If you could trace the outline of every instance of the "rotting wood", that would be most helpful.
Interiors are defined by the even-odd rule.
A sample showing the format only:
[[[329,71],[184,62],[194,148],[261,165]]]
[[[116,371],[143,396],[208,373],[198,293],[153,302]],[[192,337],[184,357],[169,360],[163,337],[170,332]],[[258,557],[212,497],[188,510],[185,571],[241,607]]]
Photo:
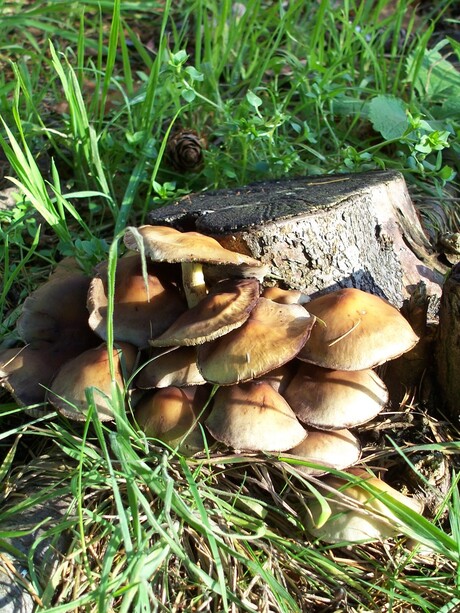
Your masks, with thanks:
[[[437,380],[445,407],[457,421],[460,416],[460,290],[460,263],[453,268],[449,277],[444,284],[439,313],[439,321],[436,345],[436,358]]]
[[[440,297],[443,274],[442,266],[434,268],[430,245],[424,233],[402,175],[394,171],[376,171],[365,173],[305,177],[288,180],[267,181],[243,187],[186,196],[174,204],[152,211],[148,219],[151,224],[170,225],[184,231],[194,230],[213,236],[227,248],[250,255],[269,265],[272,277],[288,288],[301,290],[313,296],[323,292],[353,286],[384,297],[399,308],[418,282],[425,281],[428,295]]]

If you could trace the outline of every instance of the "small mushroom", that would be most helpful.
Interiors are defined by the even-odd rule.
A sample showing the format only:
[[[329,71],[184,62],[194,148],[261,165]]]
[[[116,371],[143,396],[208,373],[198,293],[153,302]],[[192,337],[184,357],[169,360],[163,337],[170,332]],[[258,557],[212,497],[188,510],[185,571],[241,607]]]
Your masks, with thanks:
[[[221,246],[215,239],[196,232],[182,232],[166,226],[157,226],[145,225],[138,228],[128,228],[124,240],[127,247],[132,250],[139,250],[139,241],[142,241],[146,255],[154,261],[167,262],[178,262],[182,264],[183,285],[189,307],[193,307],[206,296],[206,288],[202,265],[204,264],[248,266],[254,268],[262,268],[262,263],[251,257],[228,250]]]
[[[308,339],[315,320],[300,304],[279,304],[261,297],[248,319],[241,327],[216,340],[199,346],[197,352],[199,369],[206,381],[222,385],[229,385],[254,379],[286,363],[296,356]]]
[[[327,469],[331,469],[341,470],[352,466],[358,462],[361,456],[361,446],[359,441],[349,430],[345,429],[327,432],[327,431],[307,429],[308,435],[301,443],[288,451],[287,453],[303,460],[326,467],[323,469],[311,467],[301,464],[294,464],[297,471],[308,476],[319,476],[328,472]]]
[[[142,368],[136,380],[136,386],[142,389],[158,388],[171,387],[169,386],[180,387],[193,386],[205,384],[206,380],[202,376],[198,369],[196,358],[196,351],[195,347],[182,346],[168,350],[155,348],[151,352],[148,361]]]
[[[156,347],[175,346],[193,346],[214,340],[241,326],[249,317],[259,298],[259,282],[255,279],[230,279],[219,283],[210,290],[209,294],[202,299],[197,305],[191,308],[178,318],[164,333],[150,341],[151,345]]]
[[[149,438],[156,439],[178,450],[186,455],[191,455],[204,449],[205,443],[202,430],[199,425],[199,415],[204,405],[203,396],[196,397],[197,387],[180,388],[171,386],[146,394],[139,402],[135,411],[135,420]]]
[[[206,426],[216,440],[238,450],[275,452],[284,451],[300,443],[307,435],[305,429],[301,426],[289,405],[267,382],[252,382],[243,384],[220,388],[215,394],[213,408],[206,422]]]
[[[128,342],[140,348],[146,348],[150,338],[160,335],[187,309],[187,304],[173,284],[163,281],[156,275],[154,266],[148,261],[146,280],[143,275],[141,258],[137,253],[118,260],[115,281],[113,327],[115,340]],[[103,340],[107,340],[107,314],[108,292],[107,265],[105,262],[98,266],[96,275],[91,282],[88,294],[89,325]]]
[[[316,428],[327,430],[355,427],[373,419],[385,406],[388,401],[388,394],[386,386],[373,370],[349,371],[325,369],[308,363],[303,363],[283,394],[301,422]]]
[[[401,533],[402,524],[384,501],[358,483],[352,483],[344,479],[330,475],[323,480],[328,489],[325,496],[331,510],[331,515],[323,525],[318,521],[324,510],[316,498],[311,500],[308,505],[309,511],[307,518],[307,529],[312,535],[330,543],[351,542],[355,543],[375,541],[381,541]],[[389,496],[396,501],[408,507],[413,511],[420,514],[423,510],[423,505],[419,500],[403,495],[380,479],[361,469],[353,468],[346,471],[385,496]]]
[[[309,312],[319,318],[309,339],[297,357],[302,360],[330,369],[345,370],[362,370],[375,367],[408,351],[418,342],[418,338],[410,325],[397,309],[378,296],[353,288],[345,288],[311,300],[308,304]]]
[[[90,349],[64,364],[56,376],[48,393],[48,401],[55,406],[59,412],[70,419],[84,421],[88,413],[87,390],[92,388],[96,410],[101,421],[111,421],[114,417],[112,405],[112,395],[115,383],[121,390],[133,369],[138,351],[132,345],[125,343],[120,343],[113,349],[114,371],[115,380],[111,378],[109,366],[109,357],[107,346],[103,344],[96,348]]]
[[[263,297],[282,304],[305,304],[309,302],[310,298],[299,290],[289,290],[280,288],[276,286],[264,288],[262,295]]]

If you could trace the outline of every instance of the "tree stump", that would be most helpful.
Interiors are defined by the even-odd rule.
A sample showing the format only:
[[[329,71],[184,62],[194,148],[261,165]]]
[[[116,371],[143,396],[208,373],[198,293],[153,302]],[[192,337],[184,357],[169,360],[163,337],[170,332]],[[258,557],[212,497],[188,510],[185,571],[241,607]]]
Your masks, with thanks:
[[[175,203],[150,212],[148,222],[155,225],[169,225],[183,231],[195,230],[213,236],[225,247],[253,256],[269,266],[272,275],[283,287],[300,290],[312,296],[344,287],[356,287],[384,297],[399,308],[420,280],[425,282],[428,294],[439,297],[441,293],[442,269],[434,270],[429,245],[401,174],[393,171],[376,171],[367,173],[303,177],[290,180],[267,181],[235,189],[229,189],[187,196]]]
[[[456,264],[453,269],[443,288],[439,314],[439,322],[436,346],[436,357],[437,379],[445,406],[456,419],[460,416],[460,299],[460,264]]]

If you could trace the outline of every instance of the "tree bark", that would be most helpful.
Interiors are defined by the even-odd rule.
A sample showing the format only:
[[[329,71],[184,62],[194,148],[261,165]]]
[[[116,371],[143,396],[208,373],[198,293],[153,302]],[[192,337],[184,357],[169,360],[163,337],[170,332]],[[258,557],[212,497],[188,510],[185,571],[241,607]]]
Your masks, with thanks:
[[[456,264],[453,269],[443,288],[439,314],[439,321],[436,345],[436,357],[437,379],[446,409],[457,419],[460,415],[460,264]]]
[[[224,190],[187,196],[174,204],[149,212],[149,223],[156,225],[170,225],[184,231],[195,230],[212,236],[227,248],[250,255],[269,265],[272,277],[285,287],[300,290],[312,296],[344,287],[356,287],[384,297],[399,308],[420,280],[426,283],[428,294],[440,297],[443,270],[434,270],[430,247],[410,198],[403,176],[395,171],[376,171],[367,173],[305,177],[282,181],[267,181],[241,188]]]

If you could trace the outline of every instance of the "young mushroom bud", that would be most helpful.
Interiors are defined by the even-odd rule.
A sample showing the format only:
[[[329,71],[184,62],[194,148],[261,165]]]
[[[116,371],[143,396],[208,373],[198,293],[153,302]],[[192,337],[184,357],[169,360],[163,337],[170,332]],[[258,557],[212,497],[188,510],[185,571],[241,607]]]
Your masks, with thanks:
[[[409,508],[412,512],[421,513],[424,505],[416,499],[402,494],[381,480],[362,469],[353,468],[346,471],[359,479],[357,483],[349,482],[339,477],[329,476],[324,479],[324,483],[327,488],[323,492],[331,511],[331,515],[324,523],[320,523],[319,519],[324,512],[324,506],[315,498],[308,503],[307,529],[312,535],[330,543],[350,542],[357,543],[375,541],[381,541],[402,533],[403,524],[385,501],[386,497]]]

